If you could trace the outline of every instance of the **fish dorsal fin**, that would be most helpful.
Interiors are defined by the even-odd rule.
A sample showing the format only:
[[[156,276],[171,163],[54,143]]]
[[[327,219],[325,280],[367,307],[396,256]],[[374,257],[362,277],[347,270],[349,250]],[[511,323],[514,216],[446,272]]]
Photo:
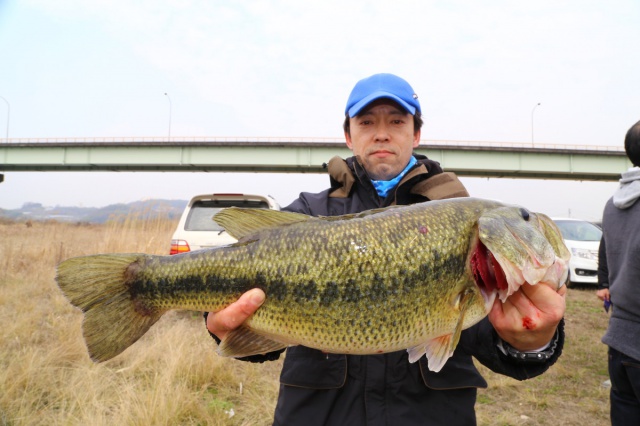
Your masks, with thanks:
[[[213,220],[223,227],[231,236],[239,240],[263,229],[303,222],[315,219],[312,217],[304,214],[265,209],[229,207],[222,210],[213,216]]]
[[[409,361],[413,363],[419,359],[424,354],[428,358],[428,369],[434,372],[439,372],[443,367],[448,359],[452,356],[460,338],[463,327],[465,313],[471,303],[473,296],[471,292],[465,292],[460,295],[460,315],[453,333],[441,336],[431,339],[425,343],[408,349],[409,357]]]
[[[362,218],[374,215],[381,213],[401,207],[405,207],[407,206],[395,205],[367,210],[357,213],[353,213],[335,216],[319,216],[318,218],[328,222],[348,220]]]
[[[264,354],[286,348],[288,345],[278,342],[256,333],[246,327],[240,327],[228,333],[226,337],[221,342],[218,348],[218,354],[227,357],[244,357],[253,355]]]

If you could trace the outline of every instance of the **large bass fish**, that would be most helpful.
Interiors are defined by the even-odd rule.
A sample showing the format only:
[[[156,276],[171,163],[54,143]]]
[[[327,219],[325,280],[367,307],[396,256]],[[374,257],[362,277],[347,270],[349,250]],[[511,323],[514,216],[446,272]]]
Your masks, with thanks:
[[[359,214],[331,217],[319,217],[269,210],[232,208],[221,211],[213,218],[239,241],[232,245],[171,256],[155,256],[143,254],[103,254],[67,259],[58,266],[57,283],[69,300],[84,312],[83,333],[91,359],[103,362],[121,353],[143,335],[168,309],[218,311],[233,302],[244,292],[257,286],[266,292],[266,301],[243,327],[229,334],[219,345],[220,355],[238,357],[268,352],[292,345],[302,345],[331,353],[372,354],[408,349],[411,363],[426,353],[430,370],[439,371],[453,353],[463,329],[473,326],[488,314],[497,295],[503,301],[524,283],[542,283],[558,288],[566,282],[569,253],[555,224],[545,215],[490,200],[461,198],[367,211]]]

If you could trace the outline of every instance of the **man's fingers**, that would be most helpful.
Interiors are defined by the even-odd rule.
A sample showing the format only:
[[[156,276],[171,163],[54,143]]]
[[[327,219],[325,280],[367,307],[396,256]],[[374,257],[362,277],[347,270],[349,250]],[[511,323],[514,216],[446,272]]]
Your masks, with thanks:
[[[216,313],[210,313],[207,318],[207,329],[221,339],[225,336],[227,332],[237,328],[262,305],[265,299],[265,295],[263,291],[259,289],[252,289],[244,294],[235,302],[224,309]]]
[[[551,314],[560,309],[564,312],[565,298],[567,291],[566,285],[557,290],[545,284],[540,283],[535,285],[523,285],[522,290],[527,299],[533,304],[535,308],[547,314]]]
[[[557,293],[562,296],[564,297],[566,294],[568,290],[566,285],[564,285],[559,289],[558,289]]]

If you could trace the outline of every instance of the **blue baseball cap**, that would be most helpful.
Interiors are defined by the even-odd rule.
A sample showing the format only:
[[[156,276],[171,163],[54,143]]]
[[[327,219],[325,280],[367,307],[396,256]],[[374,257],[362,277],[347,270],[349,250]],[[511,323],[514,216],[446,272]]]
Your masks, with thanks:
[[[364,107],[376,100],[382,98],[388,98],[397,102],[412,115],[415,115],[416,111],[422,112],[417,95],[407,81],[395,75],[386,73],[380,73],[368,77],[357,82],[348,99],[345,112],[350,117],[354,117],[360,113]]]

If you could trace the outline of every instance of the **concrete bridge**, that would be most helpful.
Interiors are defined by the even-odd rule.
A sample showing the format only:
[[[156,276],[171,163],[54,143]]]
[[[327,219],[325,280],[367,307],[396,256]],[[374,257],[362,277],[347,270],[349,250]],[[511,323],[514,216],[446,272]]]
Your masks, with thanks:
[[[217,171],[317,173],[324,172],[324,165],[335,155],[346,157],[352,155],[341,138],[243,137],[113,137],[109,138],[40,138],[0,140],[0,172],[51,171],[163,171],[208,172]],[[610,181],[618,180],[621,173],[631,166],[622,147],[511,143],[480,141],[423,140],[415,151],[439,162],[445,169],[461,176]]]

